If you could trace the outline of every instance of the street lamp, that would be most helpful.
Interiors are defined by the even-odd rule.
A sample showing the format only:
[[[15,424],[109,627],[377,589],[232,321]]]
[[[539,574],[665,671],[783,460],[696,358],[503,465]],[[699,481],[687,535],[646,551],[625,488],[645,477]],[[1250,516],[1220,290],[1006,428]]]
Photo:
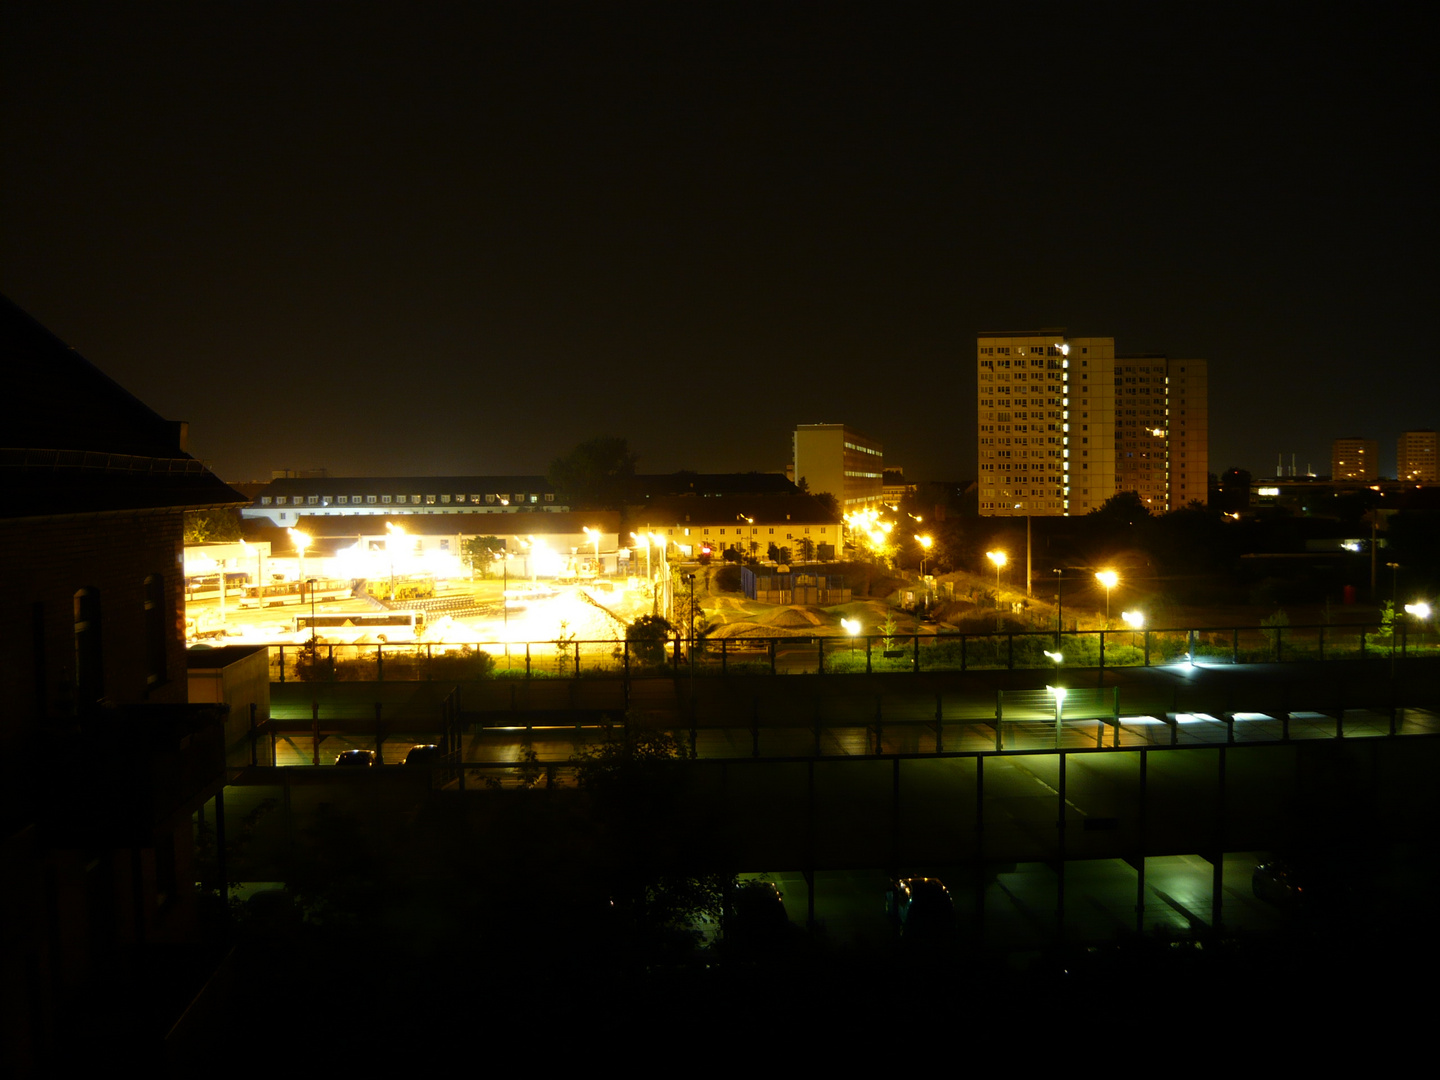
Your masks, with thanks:
[[[694,591],[695,573],[688,573],[683,576],[689,587],[689,604],[687,645],[691,670],[693,675],[694,661],[694,622],[695,616]]]
[[[1122,614],[1122,621],[1132,629],[1132,648],[1135,643],[1135,632],[1143,628],[1145,623],[1145,617],[1143,612],[1137,611],[1124,611]]]
[[[596,573],[597,577],[602,576],[601,572],[600,549],[601,530],[598,528],[582,527],[585,534],[593,541],[596,557]]]
[[[1419,647],[1423,647],[1424,637],[1423,624],[1430,616],[1432,612],[1429,604],[1421,601],[1411,604],[1406,604],[1404,610],[1422,627]]]
[[[1063,629],[1063,592],[1062,587],[1063,577],[1061,568],[1055,568],[1052,572],[1056,575],[1057,583],[1057,626],[1055,639],[1056,651],[1060,649],[1061,634]]]
[[[1001,569],[1006,565],[1008,558],[1004,551],[997,550],[986,552],[986,557],[995,565],[996,571],[996,606],[999,607],[1000,589],[1000,579]]]
[[[298,552],[298,578],[301,583],[302,593],[301,599],[303,603],[303,592],[305,579],[304,560],[305,551],[311,540],[310,536],[294,528],[289,528],[287,531]]]
[[[396,537],[405,535],[406,531],[403,527],[392,522],[387,522],[386,552],[390,566],[389,599],[393,600],[395,596],[395,560],[392,546]]]
[[[315,587],[316,579],[310,578],[306,582],[310,590],[310,598],[312,610],[312,617],[310,625],[311,633],[311,645],[314,646],[317,640],[316,619],[316,610]]]
[[[1112,570],[1105,570],[1096,573],[1096,580],[1105,587],[1106,593],[1106,627],[1108,628],[1110,604],[1110,592],[1118,582],[1118,574]]]
[[[841,625],[850,638],[851,652],[853,654],[855,646],[855,638],[861,627],[859,620],[847,619],[842,618]]]
[[[920,570],[920,575],[922,579],[925,577],[925,560],[933,541],[930,536],[917,534],[915,538],[919,543],[921,547]]]

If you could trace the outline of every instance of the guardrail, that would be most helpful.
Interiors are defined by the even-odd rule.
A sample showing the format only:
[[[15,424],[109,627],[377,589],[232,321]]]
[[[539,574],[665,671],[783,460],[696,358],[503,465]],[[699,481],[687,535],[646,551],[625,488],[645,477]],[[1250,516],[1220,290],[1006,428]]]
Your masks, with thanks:
[[[488,678],[561,679],[608,677],[903,673],[968,670],[1143,667],[1189,660],[1231,664],[1381,659],[1440,653],[1440,636],[1422,632],[1412,635],[1406,623],[1391,630],[1378,625],[1245,627],[1004,633],[737,638],[713,640],[607,641],[334,644],[270,645],[271,681],[464,681]]]

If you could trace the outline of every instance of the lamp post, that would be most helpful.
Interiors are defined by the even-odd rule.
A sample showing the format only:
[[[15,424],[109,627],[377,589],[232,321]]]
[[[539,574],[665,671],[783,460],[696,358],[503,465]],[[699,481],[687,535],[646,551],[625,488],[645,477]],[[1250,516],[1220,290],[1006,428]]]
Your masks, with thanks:
[[[1105,570],[1096,573],[1096,580],[1105,587],[1106,595],[1106,627],[1108,630],[1111,591],[1118,581],[1118,574],[1112,570]]]
[[[986,552],[986,557],[995,565],[996,571],[996,606],[999,607],[1000,593],[1000,579],[1001,569],[1006,565],[1008,558],[1005,552],[1000,550],[995,550]]]
[[[850,640],[850,650],[853,655],[855,647],[855,638],[858,633],[860,628],[860,624],[858,620],[846,619],[842,619],[840,623],[849,636]]]
[[[920,575],[922,579],[925,577],[925,560],[933,541],[930,536],[917,534],[915,538],[919,543],[921,547],[920,568]]]
[[[304,597],[303,593],[305,580],[304,559],[304,553],[310,542],[311,536],[291,527],[287,531],[298,552],[298,579],[301,584],[301,598],[302,604]]]
[[[694,603],[694,584],[695,576],[692,572],[682,576],[689,586],[689,603],[687,645],[690,668],[693,676],[694,664],[694,620],[695,616]]]
[[[1056,575],[1057,587],[1057,625],[1055,639],[1056,652],[1059,652],[1061,635],[1063,628],[1063,591],[1062,587],[1063,577],[1062,568],[1057,568],[1052,571]]]
[[[1132,648],[1135,644],[1135,633],[1144,627],[1145,619],[1143,612],[1135,611],[1124,611],[1122,614],[1122,621],[1132,629]]]
[[[1420,639],[1416,647],[1422,647],[1424,640],[1424,622],[1431,616],[1431,609],[1428,604],[1422,601],[1411,604],[1407,604],[1404,609],[1406,613],[1410,615],[1421,628]]]
[[[310,625],[311,632],[310,639],[312,647],[315,646],[317,640],[316,619],[316,612],[315,585],[316,579],[310,578],[305,582],[309,587],[312,612],[312,617]]]
[[[593,541],[596,557],[596,574],[597,578],[602,576],[602,571],[600,559],[600,544],[601,532],[599,528],[582,527],[585,534]]]
[[[389,562],[390,575],[389,592],[389,599],[394,600],[396,587],[395,561],[393,547],[396,537],[406,535],[404,527],[391,522],[387,522],[386,552]]]

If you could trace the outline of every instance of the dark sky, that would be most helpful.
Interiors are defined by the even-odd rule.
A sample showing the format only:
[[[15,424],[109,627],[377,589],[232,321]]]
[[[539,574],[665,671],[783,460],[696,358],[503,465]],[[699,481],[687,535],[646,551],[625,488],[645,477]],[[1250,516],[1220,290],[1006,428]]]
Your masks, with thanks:
[[[1012,5],[837,3],[338,4],[129,5],[7,4],[0,13],[0,289],[162,414],[191,422],[191,449],[231,481],[285,467],[396,474],[535,472],[585,436],[624,434],[648,471],[784,468],[795,422],[846,422],[878,438],[914,479],[975,475],[975,332],[1067,325],[1074,334],[1114,334],[1119,350],[1210,359],[1212,472],[1237,464],[1270,475],[1279,451],[1326,473],[1330,439],[1357,433],[1381,439],[1381,469],[1392,469],[1398,431],[1440,425],[1440,369],[1431,317],[1436,298],[1434,59],[1421,5]]]

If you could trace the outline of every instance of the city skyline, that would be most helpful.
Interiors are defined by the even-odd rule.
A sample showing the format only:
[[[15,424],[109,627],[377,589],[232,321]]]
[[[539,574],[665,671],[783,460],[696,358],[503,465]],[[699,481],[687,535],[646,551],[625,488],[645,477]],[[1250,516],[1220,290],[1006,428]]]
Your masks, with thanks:
[[[667,12],[557,4],[414,10],[382,4],[344,14],[320,5],[187,14],[112,11],[100,4],[61,4],[0,15],[5,154],[0,162],[0,290],[164,416],[190,421],[192,450],[229,480],[267,479],[273,469],[326,467],[332,475],[536,473],[575,443],[600,432],[627,436],[644,472],[784,470],[796,424],[842,423],[873,435],[910,479],[976,479],[974,337],[1009,327],[1066,326],[1071,336],[1112,335],[1129,351],[1208,358],[1210,369],[1210,470],[1324,467],[1333,439],[1359,433],[1380,443],[1380,475],[1393,474],[1399,434],[1434,427],[1440,380],[1421,320],[1433,273],[1427,130],[1430,72],[1411,12],[1247,12],[1241,28],[1218,12],[1031,9],[976,13],[920,5],[901,18],[866,6],[694,6]]]

